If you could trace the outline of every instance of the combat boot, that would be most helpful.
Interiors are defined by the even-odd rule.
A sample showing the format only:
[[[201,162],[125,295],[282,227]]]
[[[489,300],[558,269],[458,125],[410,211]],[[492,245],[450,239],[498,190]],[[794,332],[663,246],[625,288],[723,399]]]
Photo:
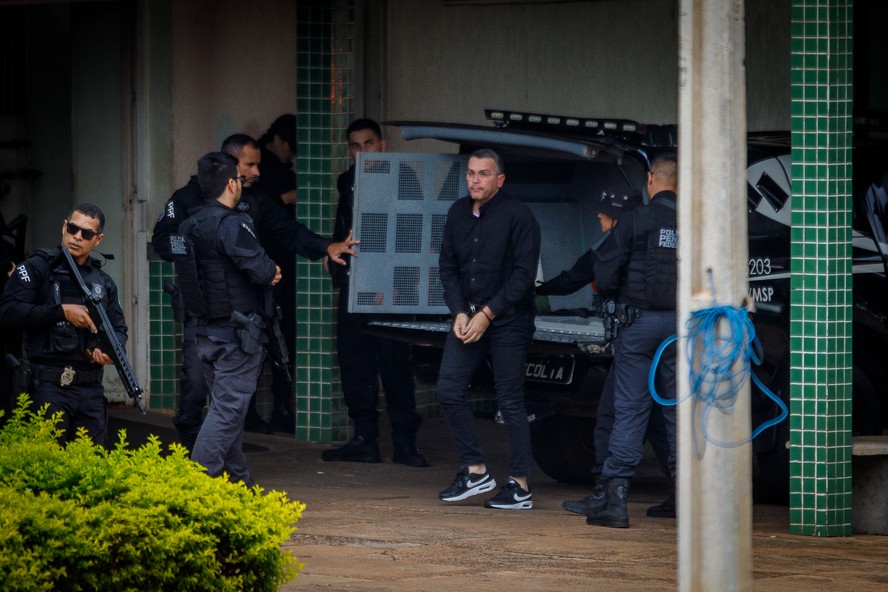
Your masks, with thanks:
[[[618,528],[629,528],[629,520],[627,504],[629,485],[629,479],[623,478],[612,478],[607,482],[606,504],[601,510],[587,514],[586,524]]]
[[[580,500],[572,500],[564,501],[562,505],[563,509],[576,514],[587,515],[591,512],[598,512],[606,506],[607,479],[603,477],[599,477],[596,481],[593,491],[593,493]]]
[[[669,495],[666,500],[659,504],[648,508],[646,513],[648,517],[671,518],[676,518],[676,508],[675,481],[674,477],[669,479],[670,491]]]

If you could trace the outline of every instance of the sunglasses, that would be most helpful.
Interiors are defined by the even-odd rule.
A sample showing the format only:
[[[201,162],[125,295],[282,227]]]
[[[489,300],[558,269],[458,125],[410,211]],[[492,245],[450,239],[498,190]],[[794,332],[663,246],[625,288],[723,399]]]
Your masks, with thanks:
[[[66,232],[72,236],[75,236],[79,232],[84,240],[89,241],[97,236],[98,232],[87,228],[83,228],[69,221],[66,221]]]

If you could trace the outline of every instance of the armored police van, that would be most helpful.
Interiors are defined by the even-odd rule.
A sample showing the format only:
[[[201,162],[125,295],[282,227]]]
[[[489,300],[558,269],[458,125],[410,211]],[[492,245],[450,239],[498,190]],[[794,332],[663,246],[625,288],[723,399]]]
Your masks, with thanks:
[[[528,203],[540,224],[543,239],[537,281],[548,280],[567,268],[602,237],[597,215],[602,194],[642,188],[649,164],[659,152],[676,151],[676,126],[646,125],[627,120],[568,117],[489,109],[490,126],[413,122],[386,122],[398,128],[405,140],[441,140],[453,146],[449,153],[362,153],[356,163],[354,232],[362,240],[352,269],[349,310],[377,316],[370,331],[411,343],[417,379],[433,385],[450,319],[437,273],[438,257],[447,210],[455,200],[466,194],[465,171],[469,153],[484,146],[499,151],[506,163],[506,191]],[[590,482],[594,458],[593,431],[600,392],[612,358],[613,333],[591,284],[572,295],[537,297],[536,331],[526,366],[526,396],[536,463],[553,478],[571,482]],[[750,295],[756,302],[754,321],[764,349],[764,361],[754,372],[776,395],[788,400],[789,365],[790,147],[788,134],[754,134],[749,136],[748,177]],[[888,288],[886,284],[888,208],[886,144],[861,142],[855,150],[854,229],[854,431],[861,434],[881,433],[888,413],[888,390],[881,387],[888,362]],[[784,421],[755,439],[760,490],[782,497],[788,488],[788,422]],[[773,400],[753,388],[754,425],[775,417],[779,410]],[[493,389],[489,370],[482,367],[472,387],[482,393]]]

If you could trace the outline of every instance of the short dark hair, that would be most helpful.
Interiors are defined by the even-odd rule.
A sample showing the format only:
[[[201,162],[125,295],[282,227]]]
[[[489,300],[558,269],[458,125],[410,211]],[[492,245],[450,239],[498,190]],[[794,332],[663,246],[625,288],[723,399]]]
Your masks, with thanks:
[[[69,221],[75,212],[78,212],[90,218],[99,220],[99,224],[97,228],[97,233],[102,233],[106,222],[104,212],[97,206],[86,201],[75,206],[68,214],[67,218]]]
[[[267,145],[273,139],[274,135],[278,135],[282,140],[286,141],[293,153],[297,153],[297,119],[295,114],[284,114],[279,116],[259,139],[258,143],[263,146]]]
[[[351,133],[364,130],[370,130],[380,139],[384,138],[380,124],[374,120],[369,118],[360,118],[353,121],[348,127],[346,131],[346,140]]]
[[[470,155],[470,158],[487,159],[492,159],[495,163],[498,174],[505,174],[504,162],[499,153],[492,149],[488,148],[484,148],[473,151]]]
[[[659,155],[654,158],[651,164],[650,170],[662,175],[663,181],[667,186],[676,187],[678,179],[677,160],[677,154],[674,152],[667,152]]]
[[[238,176],[237,159],[233,156],[224,152],[210,152],[198,160],[198,180],[205,200],[216,199],[221,196],[230,180]]]
[[[259,146],[255,139],[248,135],[240,133],[236,133],[223,140],[220,151],[236,157],[242,152],[244,148],[248,146],[254,148],[259,149]]]

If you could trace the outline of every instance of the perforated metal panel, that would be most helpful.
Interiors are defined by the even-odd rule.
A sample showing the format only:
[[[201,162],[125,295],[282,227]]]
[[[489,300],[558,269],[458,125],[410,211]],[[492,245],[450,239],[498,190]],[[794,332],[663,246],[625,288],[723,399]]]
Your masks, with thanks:
[[[356,160],[354,215],[354,233],[360,244],[351,269],[348,311],[365,313],[448,314],[443,298],[443,291],[438,275],[438,259],[447,212],[454,201],[467,193],[464,175],[468,156],[416,153],[360,153]]]

